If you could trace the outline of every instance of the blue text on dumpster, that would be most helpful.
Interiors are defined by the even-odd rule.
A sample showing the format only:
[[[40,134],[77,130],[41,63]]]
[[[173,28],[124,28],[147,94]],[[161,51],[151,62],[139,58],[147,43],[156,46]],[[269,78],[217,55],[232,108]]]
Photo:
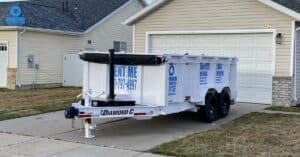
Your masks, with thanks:
[[[224,76],[224,72],[223,65],[221,64],[217,64],[216,73],[216,80],[215,80],[217,84],[223,83]]]
[[[208,83],[208,73],[210,69],[210,64],[208,63],[201,63],[200,66],[200,85],[207,85]]]
[[[137,66],[115,66],[115,79],[114,77],[115,83],[115,87],[116,89],[125,90],[133,91],[136,90],[137,86]]]
[[[176,95],[177,78],[177,77],[175,73],[175,66],[172,64],[170,64],[168,71],[169,75],[168,82],[168,94],[169,96],[173,96]]]

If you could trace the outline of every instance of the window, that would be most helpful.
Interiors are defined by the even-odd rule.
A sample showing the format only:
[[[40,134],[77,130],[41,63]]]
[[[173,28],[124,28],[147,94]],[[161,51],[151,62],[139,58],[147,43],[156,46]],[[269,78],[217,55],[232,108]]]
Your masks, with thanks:
[[[0,44],[0,51],[7,51],[7,45],[5,44]]]
[[[118,41],[114,41],[114,48],[116,52],[126,52],[127,50],[127,43],[125,42]]]

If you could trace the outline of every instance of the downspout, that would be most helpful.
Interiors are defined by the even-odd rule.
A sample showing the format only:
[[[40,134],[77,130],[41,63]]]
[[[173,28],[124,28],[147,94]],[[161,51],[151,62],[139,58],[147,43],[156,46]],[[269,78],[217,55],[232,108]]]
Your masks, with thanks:
[[[293,90],[293,102],[294,100],[293,104],[298,103],[299,101],[297,97],[297,87],[296,89],[297,85],[297,72],[296,74],[297,66],[297,42],[298,38],[297,36],[297,32],[300,31],[300,27],[299,27],[295,29],[294,36],[295,36],[294,39],[294,51],[293,49],[294,53],[293,52],[294,56],[293,63],[294,61],[293,70],[293,87],[294,85]]]

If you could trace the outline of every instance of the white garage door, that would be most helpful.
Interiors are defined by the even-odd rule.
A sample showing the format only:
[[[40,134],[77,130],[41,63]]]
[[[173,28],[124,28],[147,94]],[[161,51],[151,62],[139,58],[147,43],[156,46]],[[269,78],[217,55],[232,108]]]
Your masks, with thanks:
[[[261,103],[270,104],[272,100],[272,68],[273,52],[272,44],[273,46],[272,34],[268,33],[264,34],[217,34],[195,35],[151,35],[149,42],[149,52],[154,53],[178,53],[201,54],[219,56],[234,56],[239,58],[238,69],[238,100],[236,101],[242,102]]]

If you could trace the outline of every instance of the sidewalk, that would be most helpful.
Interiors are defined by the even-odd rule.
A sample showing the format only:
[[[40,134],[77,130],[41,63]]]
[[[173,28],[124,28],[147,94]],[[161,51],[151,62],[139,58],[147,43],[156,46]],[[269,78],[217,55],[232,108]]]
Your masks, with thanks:
[[[107,157],[163,157],[159,155],[155,155],[148,153],[112,148],[83,144],[67,142],[63,141],[44,138],[24,136],[8,134],[0,133],[0,157],[81,157],[85,156],[92,157],[100,157],[98,156]]]
[[[299,115],[300,117],[300,113],[296,112],[290,112],[278,111],[266,110],[261,111],[264,113],[269,113],[273,114],[271,113],[276,114],[281,114],[294,115]]]

